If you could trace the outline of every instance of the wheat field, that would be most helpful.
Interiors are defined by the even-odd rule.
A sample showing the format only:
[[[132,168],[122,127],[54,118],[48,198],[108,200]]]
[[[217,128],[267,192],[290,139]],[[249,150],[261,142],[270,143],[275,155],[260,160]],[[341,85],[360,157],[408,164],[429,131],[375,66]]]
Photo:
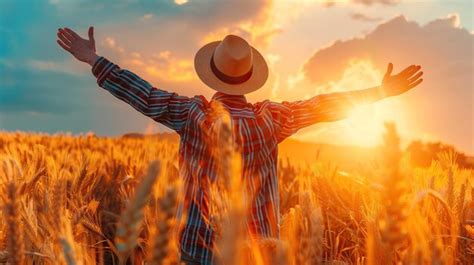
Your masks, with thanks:
[[[474,264],[474,171],[460,168],[456,163],[456,156],[453,152],[440,153],[428,168],[410,168],[395,132],[388,125],[383,144],[379,149],[380,161],[369,163],[352,172],[342,171],[335,165],[314,157],[312,162],[303,165],[291,159],[281,159],[279,166],[281,238],[249,238],[245,236],[245,206],[239,198],[238,162],[232,152],[226,154],[223,168],[229,179],[216,194],[215,226],[220,236],[213,247],[219,264]],[[2,214],[0,218],[0,264],[180,264],[176,235],[180,220],[175,219],[176,208],[180,200],[182,185],[178,171],[177,142],[158,137],[110,138],[85,135],[56,134],[52,135],[17,132],[2,132],[0,136],[0,201]]]

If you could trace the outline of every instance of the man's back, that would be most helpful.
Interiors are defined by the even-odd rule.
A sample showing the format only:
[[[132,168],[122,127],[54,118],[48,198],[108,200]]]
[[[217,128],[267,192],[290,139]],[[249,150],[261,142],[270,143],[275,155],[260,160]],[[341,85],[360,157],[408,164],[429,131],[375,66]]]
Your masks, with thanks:
[[[184,178],[186,194],[182,210],[187,214],[187,220],[180,232],[181,251],[202,262],[212,260],[212,246],[214,239],[214,232],[208,220],[211,220],[212,196],[210,184],[223,175],[218,173],[219,158],[213,155],[214,149],[225,148],[212,141],[213,135],[219,128],[219,120],[223,115],[214,115],[219,104],[230,118],[231,137],[242,162],[242,175],[250,200],[251,216],[247,217],[249,232],[257,236],[270,237],[278,237],[278,215],[279,211],[277,171],[277,140],[271,112],[269,108],[269,102],[253,105],[247,102],[244,96],[233,96],[217,92],[209,103],[204,97],[194,97],[190,103],[187,122],[180,133],[181,137],[179,152],[180,161],[180,175]]]

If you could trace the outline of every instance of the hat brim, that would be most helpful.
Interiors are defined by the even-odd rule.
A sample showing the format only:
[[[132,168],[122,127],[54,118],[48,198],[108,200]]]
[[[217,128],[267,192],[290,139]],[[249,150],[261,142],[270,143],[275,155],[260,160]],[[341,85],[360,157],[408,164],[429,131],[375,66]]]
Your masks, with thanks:
[[[247,81],[237,84],[229,84],[219,79],[213,72],[211,68],[211,60],[214,50],[221,41],[216,41],[207,44],[200,49],[196,54],[194,60],[194,67],[197,74],[201,81],[211,88],[217,91],[232,95],[243,95],[257,90],[264,85],[268,77],[268,67],[263,56],[252,46],[253,60],[253,65],[252,74]]]

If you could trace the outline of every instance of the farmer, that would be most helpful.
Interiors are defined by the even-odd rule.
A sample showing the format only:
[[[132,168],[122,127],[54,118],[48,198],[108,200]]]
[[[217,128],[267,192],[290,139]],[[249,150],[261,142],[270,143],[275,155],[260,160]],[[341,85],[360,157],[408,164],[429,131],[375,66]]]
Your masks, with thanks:
[[[201,81],[216,92],[210,101],[202,96],[188,97],[156,88],[135,74],[120,67],[107,59],[97,55],[92,26],[88,32],[88,39],[83,38],[69,28],[60,28],[57,33],[57,43],[77,59],[92,66],[92,72],[97,79],[98,85],[145,115],[177,132],[180,136],[179,155],[179,172],[185,183],[185,198],[181,205],[187,213],[186,223],[180,228],[179,236],[181,259],[187,264],[212,264],[213,260],[212,250],[214,235],[209,222],[209,186],[202,183],[216,178],[216,161],[210,154],[211,147],[206,138],[214,118],[209,115],[211,103],[218,101],[230,113],[232,136],[241,154],[242,162],[242,177],[252,184],[258,183],[255,195],[250,203],[251,212],[246,223],[250,234],[262,237],[279,237],[279,196],[277,174],[277,164],[278,144],[301,129],[319,122],[335,121],[345,118],[355,105],[372,103],[387,97],[399,95],[417,86],[422,82],[421,66],[411,65],[396,75],[392,75],[393,65],[390,63],[380,86],[354,91],[318,95],[307,100],[277,103],[267,100],[253,104],[247,101],[245,95],[262,87],[268,78],[268,68],[263,56],[243,39],[234,35],[228,35],[221,41],[217,41],[206,44],[196,54],[194,60],[195,70]]]

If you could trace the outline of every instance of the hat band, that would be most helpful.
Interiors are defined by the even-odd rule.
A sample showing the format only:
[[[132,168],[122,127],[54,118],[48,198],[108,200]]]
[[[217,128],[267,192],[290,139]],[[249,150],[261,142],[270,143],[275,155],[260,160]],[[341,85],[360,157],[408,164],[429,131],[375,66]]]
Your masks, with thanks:
[[[217,78],[226,83],[231,84],[239,84],[249,80],[252,75],[253,69],[253,65],[248,72],[242,75],[238,76],[230,76],[220,71],[217,67],[214,62],[214,55],[212,55],[210,64],[211,68],[212,71]]]

